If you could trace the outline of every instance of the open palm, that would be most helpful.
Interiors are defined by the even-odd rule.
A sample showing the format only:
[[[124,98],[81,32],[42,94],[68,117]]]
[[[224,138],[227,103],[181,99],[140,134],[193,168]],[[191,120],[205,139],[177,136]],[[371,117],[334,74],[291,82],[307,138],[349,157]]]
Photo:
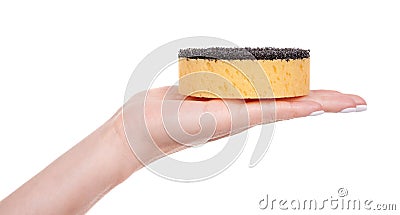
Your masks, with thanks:
[[[148,90],[133,96],[124,107],[124,128],[130,144],[134,150],[141,150],[140,154],[146,154],[145,162],[149,162],[162,156],[157,148],[161,149],[163,155],[168,154],[193,145],[200,144],[243,131],[255,125],[321,114],[325,112],[349,112],[362,111],[366,109],[366,102],[360,96],[329,90],[312,90],[308,96],[292,98],[268,99],[214,99],[187,97],[179,94],[177,86],[169,86]]]

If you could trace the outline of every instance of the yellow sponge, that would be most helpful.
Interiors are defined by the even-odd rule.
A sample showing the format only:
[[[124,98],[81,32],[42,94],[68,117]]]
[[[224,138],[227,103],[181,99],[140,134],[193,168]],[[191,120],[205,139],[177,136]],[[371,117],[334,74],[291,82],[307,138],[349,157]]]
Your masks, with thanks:
[[[225,48],[217,47],[215,48],[195,49],[191,48],[187,49],[181,49],[179,53],[179,92],[184,95],[199,97],[214,98],[218,97],[223,98],[277,98],[303,96],[309,94],[310,67],[309,50],[287,48],[283,49],[273,48]]]

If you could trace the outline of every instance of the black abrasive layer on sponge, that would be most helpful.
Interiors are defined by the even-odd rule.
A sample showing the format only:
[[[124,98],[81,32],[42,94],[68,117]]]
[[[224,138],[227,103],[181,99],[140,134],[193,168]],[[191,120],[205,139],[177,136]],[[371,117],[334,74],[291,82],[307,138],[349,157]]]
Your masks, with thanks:
[[[247,47],[243,48],[229,47],[213,47],[209,48],[191,48],[181,49],[178,54],[178,58],[203,59],[210,59],[233,60],[276,60],[280,59],[282,60],[299,59],[310,58],[309,50],[300,49],[296,48],[275,48],[271,47],[255,48],[251,48]]]

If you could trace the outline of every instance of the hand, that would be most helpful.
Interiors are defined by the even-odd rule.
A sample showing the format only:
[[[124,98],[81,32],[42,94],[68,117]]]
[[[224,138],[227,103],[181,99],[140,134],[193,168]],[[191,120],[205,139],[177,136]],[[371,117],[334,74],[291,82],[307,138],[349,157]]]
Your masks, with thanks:
[[[243,131],[255,125],[319,114],[326,112],[348,112],[365,110],[366,102],[359,96],[327,90],[314,90],[307,96],[292,98],[251,100],[233,99],[212,99],[188,97],[179,94],[177,86],[171,86],[147,90],[134,96],[124,105],[124,123],[125,127],[121,126],[127,136],[129,142],[136,156],[145,164],[166,155],[193,145],[201,144]]]

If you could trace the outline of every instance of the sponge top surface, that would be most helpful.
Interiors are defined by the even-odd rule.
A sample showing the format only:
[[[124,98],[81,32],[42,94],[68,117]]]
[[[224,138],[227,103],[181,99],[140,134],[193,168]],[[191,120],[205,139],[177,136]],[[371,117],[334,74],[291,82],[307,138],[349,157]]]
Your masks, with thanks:
[[[254,48],[246,47],[242,48],[236,47],[212,47],[208,48],[190,48],[180,49],[178,55],[179,58],[204,59],[239,60],[282,60],[301,59],[310,57],[310,50],[306,50],[297,48],[285,48],[261,47]]]

